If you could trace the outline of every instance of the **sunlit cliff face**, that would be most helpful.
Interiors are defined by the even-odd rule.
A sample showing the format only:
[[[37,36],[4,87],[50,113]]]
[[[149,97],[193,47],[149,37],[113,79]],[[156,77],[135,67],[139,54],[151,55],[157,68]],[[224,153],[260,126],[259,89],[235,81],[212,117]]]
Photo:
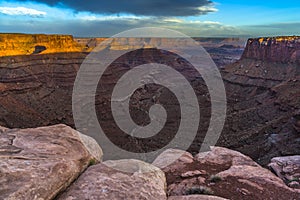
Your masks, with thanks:
[[[281,36],[277,37],[267,37],[267,38],[265,37],[259,38],[259,42],[262,44],[264,42],[270,41],[272,40],[277,42],[281,42],[286,41],[295,42],[299,43],[300,41],[300,37],[298,36]]]
[[[16,34],[0,34],[0,56],[6,56],[25,55],[38,54],[36,53],[43,54],[53,53],[66,52],[82,52],[86,51],[85,46],[81,45],[74,41],[73,37],[69,35],[46,35],[40,34],[36,35]]]

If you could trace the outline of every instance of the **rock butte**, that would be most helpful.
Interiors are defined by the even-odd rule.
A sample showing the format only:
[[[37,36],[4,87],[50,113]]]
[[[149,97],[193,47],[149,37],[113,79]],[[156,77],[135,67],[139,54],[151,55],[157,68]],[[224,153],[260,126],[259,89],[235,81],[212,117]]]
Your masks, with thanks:
[[[263,38],[249,39],[246,47],[242,57],[245,58],[250,58],[260,60],[278,62],[295,62],[295,61],[299,63],[300,57],[300,37],[298,36],[292,36],[288,37],[283,37]]]

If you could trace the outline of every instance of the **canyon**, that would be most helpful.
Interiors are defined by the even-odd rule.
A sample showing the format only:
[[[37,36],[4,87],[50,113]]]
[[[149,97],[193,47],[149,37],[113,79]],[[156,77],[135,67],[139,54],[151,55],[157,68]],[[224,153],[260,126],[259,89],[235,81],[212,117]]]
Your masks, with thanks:
[[[271,158],[276,156],[298,154],[299,144],[297,140],[298,136],[292,124],[292,118],[299,110],[299,77],[300,73],[299,64],[299,36],[285,39],[249,39],[241,59],[220,70],[226,87],[228,109],[226,123],[220,139],[218,145],[238,150],[250,156],[261,164],[266,165]],[[44,126],[62,123],[75,127],[72,115],[72,89],[78,69],[89,52],[71,52],[69,53],[59,53],[12,56],[5,56],[0,58],[1,89],[0,102],[0,125],[11,128],[23,128]],[[121,75],[133,67],[145,63],[154,62],[171,65],[187,77],[195,89],[203,116],[201,120],[197,138],[191,148],[192,152],[196,153],[201,140],[208,127],[210,114],[210,106],[208,93],[203,79],[190,75],[194,73],[186,62],[176,59],[176,55],[170,55],[158,50],[147,48],[130,52],[118,59],[116,63],[126,63],[122,68],[117,64],[113,65],[104,77],[103,84],[106,88],[111,88]],[[139,118],[147,119],[147,112],[140,112],[141,109],[147,110],[152,105],[149,93],[154,95],[160,91],[160,87],[154,86],[138,93],[133,98],[132,104],[137,103],[140,99],[144,99],[139,108],[131,107],[138,122]],[[98,91],[101,97],[96,102],[101,120],[113,122],[113,117],[109,114],[109,109],[104,106],[109,100],[109,89],[105,91]],[[176,105],[176,102],[167,102],[171,94],[167,90],[159,101],[164,105]],[[176,126],[171,124],[166,134],[172,134],[172,131],[176,130]],[[170,117],[170,124],[175,123],[177,117]],[[275,61],[282,55],[286,55],[286,60],[282,58],[280,62]],[[150,44],[163,41],[158,39],[151,41],[147,40]],[[270,48],[274,49],[271,54],[266,54]],[[111,47],[117,48],[116,42]],[[130,39],[124,42],[130,44]],[[113,134],[114,130],[108,130]],[[81,42],[86,44],[87,40]]]
[[[222,161],[222,151],[226,152],[233,157],[242,157],[240,163],[235,163],[230,159],[223,163],[207,163],[203,166],[207,172],[212,165],[217,169],[210,174],[214,173],[236,186],[241,179],[248,189],[241,191],[255,198],[255,187],[247,181],[249,177],[237,179],[231,177],[226,170],[231,169],[231,173],[235,173],[237,177],[243,177],[237,169],[245,167],[253,172],[261,170],[266,179],[274,180],[274,177],[255,163],[251,159],[265,167],[271,162],[272,158],[285,156],[300,155],[299,129],[300,117],[300,36],[291,37],[257,38],[248,39],[245,50],[241,52],[243,42],[239,40],[209,39],[198,39],[212,56],[218,65],[225,86],[227,98],[227,116],[221,136],[216,145],[240,152],[250,157],[246,157],[222,149],[211,155],[212,159],[217,156]],[[104,39],[95,39],[73,38],[69,36],[55,36],[56,40],[52,38],[45,39],[41,36],[29,36],[36,39],[29,41],[25,39],[15,43],[13,38],[9,43],[16,46],[5,44],[11,36],[5,35],[0,35],[0,126],[6,127],[13,132],[19,129],[32,128],[62,124],[75,128],[72,110],[72,95],[75,78],[82,63],[91,50]],[[130,100],[130,110],[133,120],[138,124],[146,124],[150,121],[148,110],[154,103],[158,102],[168,110],[168,119],[162,134],[148,140],[139,140],[121,133],[114,121],[110,108],[110,99],[113,87],[121,76],[126,72],[141,64],[154,62],[171,66],[185,76],[194,89],[198,99],[201,113],[198,133],[193,143],[188,150],[191,154],[186,152],[192,161],[185,163],[183,169],[175,167],[176,173],[172,176],[168,168],[162,170],[166,173],[169,196],[185,195],[184,180],[177,175],[189,171],[195,171],[201,160],[197,160],[200,147],[208,128],[211,115],[210,96],[204,80],[193,69],[190,63],[180,58],[174,53],[152,48],[151,43],[166,42],[162,39],[144,40],[144,48],[132,51],[118,58],[106,71],[97,89],[96,100],[96,110],[99,122],[112,141],[124,149],[135,152],[147,152],[165,145],[176,132],[180,118],[178,114],[179,105],[171,92],[159,85],[151,85],[137,89]],[[109,51],[117,51],[121,48],[130,49],[135,39],[123,39],[121,43],[114,43],[109,47]],[[299,197],[299,192],[293,191],[276,179],[271,185],[281,188],[295,198]],[[218,195],[228,199],[230,194],[223,194],[220,188],[232,189],[225,183],[221,183],[225,185],[214,187]],[[84,166],[78,171],[82,171],[92,157],[86,153]],[[63,196],[66,197],[76,191],[76,184]],[[268,199],[272,199],[272,194],[265,190],[261,193]],[[278,199],[282,197],[275,190],[270,189]],[[234,199],[241,199],[244,195],[238,194]],[[80,178],[78,185],[86,180]],[[97,169],[91,169],[92,173],[96,173]],[[158,189],[158,196],[163,194]],[[4,129],[1,133],[10,132]],[[259,184],[256,189],[264,186]],[[161,179],[161,175],[155,177]],[[98,155],[97,161],[101,160]]]

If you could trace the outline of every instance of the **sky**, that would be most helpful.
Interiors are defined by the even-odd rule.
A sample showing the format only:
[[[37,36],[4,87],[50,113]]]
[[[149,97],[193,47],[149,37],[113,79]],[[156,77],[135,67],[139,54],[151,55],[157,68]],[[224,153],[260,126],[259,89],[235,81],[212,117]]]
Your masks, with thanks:
[[[34,33],[57,34],[69,34],[79,37],[109,37],[121,32],[134,28],[147,27],[161,27],[176,30],[193,37],[253,37],[287,35],[300,35],[300,5],[299,0],[287,0],[283,1],[269,0],[250,0],[248,1],[240,0],[143,0],[44,0],[40,1],[30,0],[0,0],[0,32],[9,33]]]

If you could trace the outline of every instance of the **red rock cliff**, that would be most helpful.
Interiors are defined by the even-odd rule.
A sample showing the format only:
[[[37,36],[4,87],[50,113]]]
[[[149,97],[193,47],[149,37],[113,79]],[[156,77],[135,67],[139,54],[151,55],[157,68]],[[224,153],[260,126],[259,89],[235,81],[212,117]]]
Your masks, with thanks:
[[[73,36],[69,35],[56,35],[34,34],[8,34],[2,33],[4,34],[0,34],[0,56],[12,56],[19,55],[42,54],[52,53],[67,52],[81,52],[85,51],[85,47],[73,40]]]
[[[281,37],[259,38],[252,38],[248,40],[247,45],[244,52],[242,56],[242,58],[247,58],[267,61],[276,62],[299,62],[300,60],[300,36],[290,36],[288,37]]]

